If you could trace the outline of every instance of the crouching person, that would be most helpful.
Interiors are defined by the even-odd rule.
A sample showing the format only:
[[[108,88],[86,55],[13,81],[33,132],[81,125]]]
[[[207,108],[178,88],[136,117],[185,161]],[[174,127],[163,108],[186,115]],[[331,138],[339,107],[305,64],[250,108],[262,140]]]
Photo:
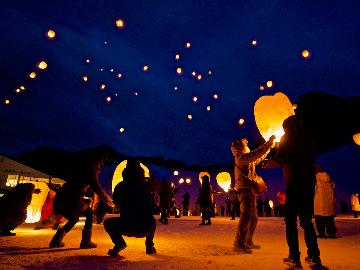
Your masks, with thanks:
[[[122,174],[123,176],[123,181],[116,186],[113,195],[113,201],[116,207],[119,209],[120,217],[111,218],[104,220],[104,226],[111,239],[115,246],[107,252],[111,256],[117,256],[120,251],[126,248],[126,243],[122,235],[140,238],[146,237],[145,244],[146,250],[146,254],[152,254],[156,253],[153,241],[156,225],[156,221],[153,215],[153,203],[152,196],[149,190],[148,184],[144,180],[144,171],[140,166],[140,162],[136,160],[128,160],[127,165]]]

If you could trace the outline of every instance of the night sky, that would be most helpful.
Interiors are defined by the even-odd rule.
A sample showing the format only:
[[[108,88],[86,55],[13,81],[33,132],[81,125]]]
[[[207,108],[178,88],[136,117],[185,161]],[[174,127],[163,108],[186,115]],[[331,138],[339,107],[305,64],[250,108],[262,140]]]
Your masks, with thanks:
[[[359,95],[360,25],[360,1],[103,1],[58,1],[2,1],[0,5],[0,89],[1,153],[14,157],[24,151],[42,145],[51,146],[71,151],[102,144],[111,145],[120,152],[129,155],[160,156],[177,159],[189,164],[228,164],[232,159],[229,147],[232,140],[246,136],[252,145],[260,136],[255,125],[253,110],[254,103],[260,96],[283,92],[294,102],[304,93],[315,90],[346,97]],[[318,159],[341,186],[349,191],[359,188],[358,164],[360,159],[360,149],[354,143],[322,156]],[[123,29],[116,28],[115,21],[120,18],[126,23]],[[45,35],[50,28],[57,33],[52,41]],[[36,66],[42,60],[49,65],[42,72]],[[305,48],[311,52],[310,58],[305,59],[300,54]],[[201,81],[191,75],[192,70],[202,75]],[[14,91],[22,85],[26,89],[18,94]],[[27,75],[33,71],[38,74],[31,80]],[[273,87],[265,87],[267,80],[273,81]],[[237,123],[240,117],[246,120],[242,126]],[[176,73],[177,67],[182,67],[182,75]],[[104,90],[99,89],[101,84],[107,85]],[[254,39],[258,40],[256,46],[251,45]],[[261,85],[265,86],[263,91],[258,90]],[[174,59],[177,52],[181,59]],[[190,48],[186,48],[186,42],[190,42]],[[193,103],[194,95],[199,99]],[[7,98],[11,104],[4,104]],[[146,64],[148,71],[142,70]],[[89,77],[85,83],[83,76]],[[111,102],[105,100],[109,95]],[[116,77],[121,72],[122,78]]]

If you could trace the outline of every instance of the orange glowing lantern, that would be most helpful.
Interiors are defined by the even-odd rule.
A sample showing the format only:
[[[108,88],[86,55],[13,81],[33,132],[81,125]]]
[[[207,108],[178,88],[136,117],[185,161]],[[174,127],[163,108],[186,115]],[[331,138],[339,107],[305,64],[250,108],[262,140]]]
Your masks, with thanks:
[[[175,176],[179,175],[179,173],[176,169],[173,173],[174,177]]]
[[[29,73],[29,78],[33,79],[38,75],[34,72],[30,72],[32,73]]]
[[[119,29],[123,29],[125,27],[125,23],[123,19],[117,19],[115,22],[117,28]]]
[[[180,54],[177,53],[175,56],[175,59],[178,60],[180,59]]]
[[[263,91],[265,88],[263,85],[260,85],[259,88],[259,90]]]
[[[10,100],[9,99],[5,99],[4,103],[5,105],[9,105],[10,104]]]
[[[150,69],[149,68],[146,64],[144,67],[143,65],[143,71],[146,72]]]
[[[193,119],[193,116],[190,114],[188,114],[187,117],[190,121],[191,120]]]
[[[111,96],[106,96],[108,97],[105,97],[106,102],[111,102],[112,99]]]
[[[243,125],[245,121],[242,117],[240,120],[239,118],[239,122],[238,120],[239,125]]]
[[[56,32],[53,30],[49,29],[47,32],[47,37],[50,39],[54,39],[56,35]]]
[[[310,57],[311,55],[310,51],[306,49],[302,51],[301,54],[304,59],[305,57],[305,59]]]
[[[113,173],[112,186],[112,193],[114,190],[116,185],[124,180],[122,175],[123,171],[126,167],[127,163],[127,160],[123,160],[116,168],[114,174]],[[141,168],[143,169],[145,173],[145,177],[150,177],[150,172],[148,168],[144,164],[140,163]]]
[[[83,76],[82,78],[86,83],[88,81],[88,77],[87,76]]]
[[[257,40],[255,39],[253,39],[251,43],[253,45],[251,46],[256,46],[257,44]]]
[[[210,111],[211,110],[211,106],[209,104],[206,108],[207,111]]]
[[[179,180],[179,184],[181,184],[185,182],[184,178],[180,178]]]
[[[227,172],[220,172],[216,177],[217,182],[220,187],[227,193],[231,186],[231,175]]]
[[[197,102],[198,101],[198,97],[196,96],[195,96],[192,98],[193,102]]]
[[[191,183],[191,179],[190,178],[186,178],[185,181],[187,184]]]
[[[263,96],[258,99],[255,103],[254,109],[254,113],[256,124],[263,138],[267,141],[272,135],[276,136],[275,142],[279,142],[281,137],[285,134],[282,125],[284,120],[290,116],[295,114],[294,109],[290,100],[285,94],[279,92],[272,96]]]
[[[218,94],[214,94],[213,97],[214,99],[218,99],[219,97],[219,95]]]
[[[355,143],[356,144],[360,146],[360,133],[355,134],[353,135],[353,139]]]
[[[269,88],[273,87],[273,81],[269,80],[269,82],[268,80],[266,84],[267,86]]]
[[[121,128],[119,129],[120,133],[122,133],[126,130],[123,128]]]
[[[38,68],[42,70],[45,70],[47,67],[48,66],[46,62],[45,61],[41,61],[38,65]]]
[[[197,79],[200,80],[202,79],[202,75],[200,74],[198,74]]]
[[[18,87],[15,91],[16,93],[20,93],[21,91]]]
[[[106,87],[106,85],[104,84],[100,84],[99,88],[100,86],[100,90],[104,90]]]
[[[20,90],[24,91],[26,88],[23,86],[18,87],[20,88]]]
[[[117,76],[118,78],[122,78],[123,74],[122,76],[122,73],[118,73]]]
[[[178,75],[182,74],[182,68],[180,67],[179,66],[176,70],[177,74],[180,74]]]
[[[186,48],[190,48],[191,47],[191,43],[190,42],[186,42]]]

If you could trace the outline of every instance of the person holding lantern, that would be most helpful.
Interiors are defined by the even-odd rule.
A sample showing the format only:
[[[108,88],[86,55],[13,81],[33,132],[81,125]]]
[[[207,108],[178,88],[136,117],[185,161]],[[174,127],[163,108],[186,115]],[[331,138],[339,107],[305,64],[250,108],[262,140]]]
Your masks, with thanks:
[[[231,145],[231,151],[234,157],[235,169],[234,167],[235,183],[235,189],[240,202],[240,218],[234,244],[234,250],[243,253],[252,253],[252,248],[261,248],[253,243],[253,237],[257,223],[258,218],[256,206],[256,197],[257,183],[251,179],[256,179],[257,175],[256,176],[255,166],[261,162],[266,156],[274,145],[275,136],[271,136],[269,140],[258,148],[254,150],[250,151],[247,139],[236,140]]]
[[[201,214],[202,222],[198,225],[211,225],[211,218],[210,220],[212,213],[212,202],[211,198],[212,194],[212,188],[210,184],[210,180],[208,175],[205,175],[201,177],[202,181],[201,186],[199,190],[199,196],[197,201],[200,206],[202,216]],[[207,223],[204,222],[207,221]]]

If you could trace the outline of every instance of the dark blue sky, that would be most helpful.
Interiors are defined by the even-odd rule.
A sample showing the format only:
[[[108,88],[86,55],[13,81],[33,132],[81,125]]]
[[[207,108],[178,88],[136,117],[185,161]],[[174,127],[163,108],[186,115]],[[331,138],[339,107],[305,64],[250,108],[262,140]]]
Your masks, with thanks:
[[[252,144],[259,136],[254,123],[253,104],[262,95],[283,91],[293,102],[306,92],[316,90],[345,97],[359,95],[360,23],[360,3],[355,1],[119,1],[3,1],[0,5],[0,95],[2,102],[9,97],[11,105],[0,107],[1,135],[1,153],[13,156],[39,145],[49,145],[72,151],[100,144],[109,144],[124,154],[158,156],[179,159],[186,163],[211,164],[226,164],[232,160],[229,145],[233,139],[246,136]],[[320,157],[320,161],[337,178],[343,178],[348,188],[359,188],[355,177],[360,155],[359,147],[354,144]],[[35,64],[44,59],[49,67],[32,81],[26,75],[31,71],[36,71]],[[258,87],[268,80],[274,81],[274,88],[260,91]],[[114,21],[122,17],[126,23],[125,29],[118,30]],[[57,36],[52,42],[45,35],[48,29],[55,29]],[[309,59],[303,59],[300,52],[308,48],[313,56]],[[194,70],[204,75],[201,81],[194,79],[190,74]],[[22,84],[27,89],[18,95],[13,91]],[[181,77],[176,74],[176,67],[182,67],[184,72]],[[238,118],[245,118],[245,126],[237,125]],[[250,46],[253,38],[259,40],[256,47]],[[142,70],[143,64],[151,67],[146,74]],[[107,86],[103,92],[98,89],[102,82]],[[186,40],[191,42],[191,49],[185,49]],[[112,95],[112,102],[106,103],[104,98]],[[177,52],[182,56],[179,62],[174,59]],[[198,96],[198,103],[192,103],[192,96]],[[119,71],[124,75],[121,80],[115,76]],[[211,98],[215,92],[221,97],[217,100]],[[84,75],[89,77],[88,83],[81,80]],[[187,119],[188,113],[193,115],[192,122]],[[211,105],[211,111],[206,111],[206,105]],[[124,133],[118,132],[121,127],[126,128]],[[214,73],[210,76],[206,73],[210,69]],[[174,91],[174,86],[179,86],[179,91]]]

